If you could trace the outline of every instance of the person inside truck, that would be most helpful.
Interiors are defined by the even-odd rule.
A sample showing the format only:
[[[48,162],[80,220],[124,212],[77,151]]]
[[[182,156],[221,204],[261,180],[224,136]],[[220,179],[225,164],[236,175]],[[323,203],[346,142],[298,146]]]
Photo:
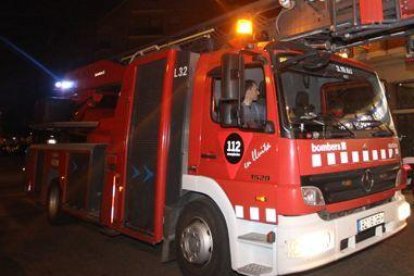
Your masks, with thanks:
[[[339,99],[338,99],[334,101],[330,104],[330,107],[328,113],[329,114],[335,117],[340,118],[344,116],[344,103]]]
[[[315,107],[311,104],[309,102],[309,94],[305,91],[298,91],[296,95],[295,102],[295,106],[292,111],[293,111],[293,116],[299,118],[306,117],[308,116],[315,111]]]
[[[244,99],[241,105],[242,123],[244,127],[253,128],[260,128],[264,123],[264,111],[265,109],[263,103],[259,102],[258,99],[260,94],[258,84],[253,80],[247,80],[245,84],[245,88],[246,90]]]

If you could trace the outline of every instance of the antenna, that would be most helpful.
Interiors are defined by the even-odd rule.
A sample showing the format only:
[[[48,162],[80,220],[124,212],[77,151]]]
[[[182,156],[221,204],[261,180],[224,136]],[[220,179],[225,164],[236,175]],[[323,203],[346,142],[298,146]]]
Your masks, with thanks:
[[[177,46],[188,43],[193,42],[200,39],[207,38],[211,38],[211,34],[216,30],[212,27],[211,29],[204,31],[185,37],[160,45],[155,44],[139,50],[137,51],[133,54],[122,58],[121,61],[124,61],[129,60],[130,64],[138,55],[141,56],[153,51],[157,51],[173,46]]]

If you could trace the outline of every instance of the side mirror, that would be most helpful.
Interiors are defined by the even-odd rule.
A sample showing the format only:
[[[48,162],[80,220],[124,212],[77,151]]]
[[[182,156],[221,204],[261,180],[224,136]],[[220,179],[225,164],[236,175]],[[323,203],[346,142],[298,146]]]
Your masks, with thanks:
[[[238,125],[238,116],[239,118],[238,109],[238,102],[236,101],[221,101],[219,108],[220,116],[220,120],[221,126],[226,127],[237,127]]]
[[[264,128],[264,132],[270,134],[274,134],[275,132],[275,126],[273,122],[274,121],[266,121]]]
[[[220,99],[219,103],[220,121],[223,126],[238,126],[238,107],[240,99],[241,91],[244,91],[244,60],[240,54],[224,54],[221,61],[222,65],[222,83]]]
[[[222,79],[221,100],[238,100],[240,95],[240,91],[243,91],[244,85],[244,61],[240,54],[224,54],[222,57]]]

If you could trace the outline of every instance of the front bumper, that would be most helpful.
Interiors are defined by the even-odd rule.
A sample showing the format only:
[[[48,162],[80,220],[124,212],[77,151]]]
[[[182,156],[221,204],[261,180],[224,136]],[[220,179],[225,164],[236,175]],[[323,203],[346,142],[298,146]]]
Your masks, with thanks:
[[[401,220],[398,211],[402,207],[407,207],[407,203],[403,195],[397,191],[392,201],[369,209],[328,221],[322,219],[316,214],[293,217],[279,216],[276,231],[276,243],[275,250],[277,251],[274,271],[276,270],[278,274],[286,274],[308,270],[326,264],[344,257],[361,250],[380,241],[385,239],[403,229],[406,225],[406,219]],[[327,233],[330,240],[322,239],[325,249],[316,254],[317,252],[308,255],[292,254],[292,241],[296,241],[302,237],[316,237],[311,233]],[[357,221],[361,219],[384,211],[384,223],[373,228],[371,234],[361,238],[362,233],[358,236]],[[310,246],[314,246],[315,242],[310,241]]]

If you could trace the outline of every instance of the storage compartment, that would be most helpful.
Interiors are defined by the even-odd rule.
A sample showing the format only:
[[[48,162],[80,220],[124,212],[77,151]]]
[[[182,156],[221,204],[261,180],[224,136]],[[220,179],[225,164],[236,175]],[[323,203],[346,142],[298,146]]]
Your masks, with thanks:
[[[161,116],[161,110],[160,106],[163,92],[163,82],[166,64],[166,58],[139,65],[138,64],[137,71],[133,107],[128,145],[126,190],[125,201],[125,225],[133,229],[139,229],[150,235],[154,231],[155,187],[157,173],[157,155],[160,142],[159,139]]]
[[[87,186],[89,181],[88,177],[89,167],[89,152],[81,152],[79,153],[70,153],[68,165],[68,171],[66,193],[67,191],[66,202],[71,208],[80,209],[85,209],[85,202],[87,190]]]
[[[100,208],[102,197],[102,193],[104,182],[105,148],[103,145],[97,145],[86,151],[82,151],[70,152],[69,155],[67,171],[66,203],[68,207],[80,210],[84,210],[95,216],[99,215]]]

